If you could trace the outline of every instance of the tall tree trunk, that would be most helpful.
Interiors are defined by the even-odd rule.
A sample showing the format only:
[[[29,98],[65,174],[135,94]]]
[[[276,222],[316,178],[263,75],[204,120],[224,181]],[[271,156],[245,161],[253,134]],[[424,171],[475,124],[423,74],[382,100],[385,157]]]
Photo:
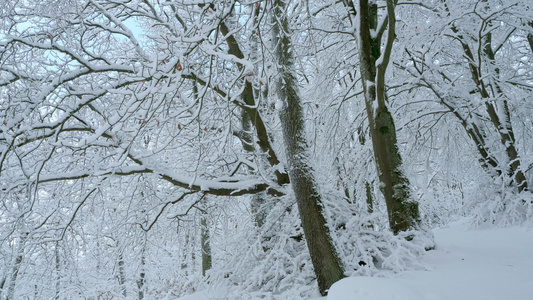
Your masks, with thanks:
[[[239,137],[243,145],[243,149],[252,155],[256,150],[253,133],[255,128],[257,140],[257,144],[260,150],[266,154],[269,165],[275,169],[274,173],[278,184],[283,185],[289,183],[289,175],[279,167],[280,162],[273,148],[265,125],[257,107],[257,103],[256,99],[260,92],[254,88],[252,82],[245,80],[244,87],[241,97],[242,102],[238,104],[242,110],[241,117],[242,132],[240,132]],[[267,202],[265,193],[253,195],[251,201],[251,206],[257,226],[262,227],[272,204]],[[228,46],[228,53],[242,59],[246,59],[236,38],[231,34],[231,30],[226,23],[226,21],[222,21],[219,28],[222,35],[224,36]],[[251,61],[257,61],[257,55],[260,51],[260,42],[258,38],[260,30],[256,27],[252,31],[249,43],[253,46],[251,53]],[[252,13],[253,25],[258,26],[261,7],[261,3],[256,3],[252,8]],[[245,66],[238,64],[240,70],[245,72]],[[254,72],[258,72],[257,68]]]
[[[28,232],[22,234],[18,243],[15,260],[11,270],[10,278],[6,296],[6,300],[10,300],[14,299],[16,284],[17,279],[19,272],[24,256],[25,244],[29,234]]]
[[[141,257],[141,264],[140,268],[139,279],[137,280],[138,296],[138,300],[143,300],[144,298],[144,294],[145,274],[145,257],[144,248]]]
[[[276,53],[279,67],[280,79],[278,87],[278,96],[285,103],[280,117],[285,145],[285,149],[289,167],[289,176],[296,199],[304,233],[321,294],[325,295],[333,283],[343,278],[343,270],[331,239],[322,210],[321,196],[318,190],[312,169],[307,160],[307,143],[304,128],[304,120],[296,75],[295,75],[292,49],[290,39],[291,32],[288,23],[287,13],[283,0],[275,0],[274,4],[273,27],[273,41],[277,46]]]
[[[255,26],[250,35],[250,45],[251,49],[250,54],[250,59],[254,64],[254,73],[258,75],[260,71],[257,62],[260,61],[261,45],[259,38],[260,33],[259,28],[259,22],[260,12],[262,8],[260,2],[255,5],[251,6],[252,23]],[[257,227],[261,228],[265,223],[267,216],[274,204],[274,199],[267,197],[266,193],[260,193],[251,196],[251,208]],[[244,150],[252,154],[255,152],[255,148],[253,144],[253,132],[251,116],[247,113],[244,110],[241,115],[241,119],[243,131],[246,136],[245,141],[249,144],[244,146]],[[253,88],[254,106],[259,102],[255,99],[261,98],[261,88]],[[276,174],[279,185],[288,183],[288,177],[285,172],[285,176],[280,176],[281,174]],[[279,163],[279,162],[273,161],[270,163],[272,168],[277,166],[271,163]],[[252,85],[247,81],[247,86],[251,87]],[[245,100],[248,104],[251,100]],[[259,159],[256,163],[262,163]]]
[[[262,227],[270,210],[273,205],[272,201],[268,202],[268,199],[266,193],[260,193],[251,196],[251,210],[258,228]],[[241,116],[241,124],[242,130],[239,135],[244,150],[250,154],[253,155],[255,151],[255,148],[253,144],[253,130],[249,115],[244,111],[242,111]],[[255,163],[259,164],[262,162],[258,161]]]
[[[201,241],[202,263],[202,276],[205,276],[207,271],[211,269],[212,265],[212,259],[210,243],[209,232],[207,222],[207,212],[203,209],[201,213],[202,214],[201,219]]]
[[[498,103],[489,100],[490,96],[481,78],[478,78],[477,82],[483,98],[487,99],[486,104],[488,114],[493,124],[500,136],[501,143],[505,149],[508,161],[504,170],[507,170],[507,174],[511,180],[510,184],[515,184],[519,192],[528,191],[528,185],[526,177],[521,166],[521,160],[516,149],[514,131],[511,122],[511,118],[507,100],[498,82],[500,71],[495,65],[495,54],[492,48],[492,35],[489,31],[484,39],[483,52],[488,59],[489,71],[492,71],[493,78],[488,85],[493,94],[493,98],[504,98],[499,108],[500,113],[498,114],[496,106]]]
[[[489,30],[491,26],[489,21],[485,30],[487,32],[482,38],[479,51],[473,52],[468,43],[455,25],[451,25],[451,30],[457,35],[456,38],[459,42],[463,51],[464,56],[468,59],[471,78],[476,87],[475,91],[484,99],[486,110],[490,120],[500,138],[501,145],[504,147],[507,158],[507,162],[498,161],[491,152],[485,140],[485,135],[483,129],[475,122],[468,122],[465,118],[461,118],[454,108],[446,104],[440,95],[441,103],[444,103],[454,115],[458,116],[468,134],[473,140],[477,148],[483,159],[479,161],[492,177],[506,175],[509,179],[509,185],[516,186],[518,192],[528,191],[528,186],[527,179],[521,165],[521,160],[516,149],[514,131],[511,122],[510,112],[506,98],[499,84],[499,70],[495,65],[495,55],[492,45],[492,32]],[[486,75],[482,73],[483,68],[481,67],[481,62],[486,62],[490,75],[487,83]],[[449,7],[445,4],[446,13],[450,14]],[[502,103],[497,103],[492,99],[500,99]],[[477,60],[474,55],[474,53],[477,53]],[[488,1],[482,0],[483,3]],[[529,24],[533,26],[533,22]],[[480,65],[476,65],[478,61]]]
[[[118,279],[123,296],[126,297],[127,295],[126,279],[125,270],[125,266],[124,268],[125,263],[124,261],[123,254],[121,253],[119,254],[118,269],[119,272]]]
[[[56,279],[55,288],[55,299],[58,300],[60,299],[60,292],[61,272],[60,260],[59,247],[59,242],[56,242],[55,245],[54,249],[55,259]]]
[[[530,49],[533,54],[533,33],[528,33],[527,38],[530,48]],[[533,29],[533,22],[529,22],[528,24],[531,28],[532,31]]]
[[[6,276],[4,274],[3,276],[0,280],[0,299],[3,299],[2,296],[6,280]]]
[[[270,165],[275,168],[274,174],[275,174],[277,183],[281,185],[289,183],[289,175],[279,167],[280,162],[271,144],[266,126],[258,110],[256,100],[255,102],[254,89],[251,81],[245,80],[244,84],[244,88],[241,94],[242,102],[246,105],[236,102],[240,107],[248,116],[249,120],[255,129],[257,139],[258,139],[257,143],[262,152],[263,152],[267,155],[267,159]],[[219,27],[221,32],[225,37],[228,47],[228,53],[235,56],[240,59],[246,59],[237,40],[230,32],[230,30],[224,21],[222,21]],[[238,64],[240,70],[245,71],[244,66]]]
[[[359,5],[360,22],[359,27],[360,55],[360,65],[363,84],[365,101],[375,159],[382,192],[386,202],[390,226],[394,233],[405,231],[418,227],[419,223],[419,213],[418,204],[412,199],[410,191],[410,184],[402,169],[402,160],[398,149],[396,131],[394,121],[388,107],[385,83],[385,75],[395,37],[395,23],[394,0],[387,0],[387,19],[380,26],[388,26],[387,30],[378,27],[378,8],[377,3],[366,0],[360,0]],[[387,39],[382,53],[381,36],[387,31]]]

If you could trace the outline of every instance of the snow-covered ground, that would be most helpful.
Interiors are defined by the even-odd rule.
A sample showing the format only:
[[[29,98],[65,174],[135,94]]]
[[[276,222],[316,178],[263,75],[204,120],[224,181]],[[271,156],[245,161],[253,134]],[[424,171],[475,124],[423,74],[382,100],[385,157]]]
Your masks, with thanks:
[[[523,300],[533,299],[533,228],[516,227],[512,228],[497,228],[468,230],[464,222],[454,224],[447,227],[435,230],[437,249],[427,253],[423,259],[427,267],[428,271],[411,271],[405,272],[393,278],[382,278],[354,277],[345,279],[337,283],[331,288],[328,300],[354,299],[375,300],[379,299],[438,300],[500,300],[504,299]]]
[[[387,278],[367,277],[353,277],[342,280],[333,285],[328,297],[314,298],[314,300],[346,300],[350,299],[373,300],[498,300],[506,299],[519,300],[533,299],[533,227],[523,227],[478,229],[470,229],[466,222],[459,222],[434,231],[438,249],[426,253],[423,259],[426,270],[407,271]],[[184,300],[228,299],[227,291],[219,290],[215,292],[202,292],[180,298]]]

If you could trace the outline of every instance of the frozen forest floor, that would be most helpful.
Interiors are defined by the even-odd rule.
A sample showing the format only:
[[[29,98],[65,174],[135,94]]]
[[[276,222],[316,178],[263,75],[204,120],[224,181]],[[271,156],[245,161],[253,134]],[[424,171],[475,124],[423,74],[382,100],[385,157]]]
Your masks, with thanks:
[[[350,299],[375,300],[385,299],[390,300],[473,300],[477,299],[490,300],[499,300],[504,299],[523,300],[532,299],[533,291],[533,227],[487,228],[470,229],[468,222],[462,221],[434,230],[437,245],[437,249],[426,253],[422,260],[426,270],[406,271],[386,278],[368,277],[350,277],[336,283],[331,289],[328,297],[311,298],[315,300],[346,300]],[[227,291],[209,292],[204,291],[181,298],[185,300],[228,299]]]
[[[436,250],[427,252],[422,260],[428,271],[406,271],[392,278],[380,278],[358,277],[348,278],[337,283],[331,289],[328,300],[353,299],[375,300],[379,299],[416,300],[445,300],[449,299],[460,300],[497,300],[506,299],[523,300],[532,299],[533,291],[533,227],[525,227],[470,229],[466,222],[458,222],[445,227],[434,230],[437,246]]]

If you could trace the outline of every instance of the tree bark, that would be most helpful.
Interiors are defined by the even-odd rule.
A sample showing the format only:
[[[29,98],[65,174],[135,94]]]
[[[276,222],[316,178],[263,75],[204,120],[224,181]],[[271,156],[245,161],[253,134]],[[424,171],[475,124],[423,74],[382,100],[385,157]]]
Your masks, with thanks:
[[[495,61],[496,56],[492,46],[492,34],[490,30],[482,37],[479,51],[477,51],[477,59],[475,59],[474,53],[465,39],[460,33],[455,24],[451,26],[451,30],[457,34],[456,39],[460,44],[464,54],[468,61],[471,78],[476,87],[475,90],[485,102],[486,111],[492,124],[500,137],[500,141],[505,150],[508,162],[500,162],[490,153],[489,146],[485,141],[482,128],[471,122],[465,122],[465,118],[459,118],[468,134],[473,140],[483,160],[480,160],[484,169],[488,171],[490,176],[507,176],[509,179],[508,185],[515,186],[519,193],[528,190],[528,186],[527,179],[521,165],[521,160],[516,149],[514,131],[511,122],[511,118],[507,100],[499,84],[499,70],[496,66]],[[486,75],[481,73],[483,69],[481,66],[482,61],[486,61],[490,74],[487,83]],[[457,117],[458,114],[453,107],[445,104]],[[533,35],[529,34],[528,41],[533,43]],[[448,15],[451,13],[446,5],[444,5]],[[494,101],[497,97],[501,100],[501,104]],[[490,28],[490,20],[486,25]],[[475,65],[477,61],[481,65]],[[533,23],[529,23],[532,27]],[[484,0],[481,2],[488,2]]]
[[[2,297],[2,293],[4,289],[4,287],[6,280],[6,276],[4,275],[0,280],[0,299],[4,299]]]
[[[492,98],[504,98],[500,108],[501,113],[497,114],[496,106],[498,103],[489,100],[490,96],[481,78],[476,79],[483,98],[487,99],[486,106],[490,119],[500,136],[500,140],[505,150],[508,160],[507,165],[505,169],[511,181],[510,184],[515,184],[519,192],[528,191],[528,185],[526,177],[521,167],[521,160],[516,149],[514,131],[511,122],[511,118],[507,100],[505,99],[503,91],[498,83],[499,77],[499,69],[495,67],[495,54],[492,48],[492,35],[489,31],[484,40],[484,47],[483,52],[488,59],[488,63],[493,74],[493,78],[492,82],[488,84],[494,94]]]
[[[122,253],[119,254],[118,268],[119,276],[118,274],[118,279],[123,296],[125,297],[127,296],[126,277],[125,273],[125,269],[124,264],[125,266],[124,258]]]
[[[528,33],[527,38],[530,48],[530,49],[533,55],[533,33]],[[531,28],[533,31],[533,22],[529,22],[528,24]]]
[[[201,241],[202,263],[202,276],[205,276],[207,271],[212,268],[212,257],[210,243],[209,232],[207,224],[207,212],[202,210],[201,223]]]
[[[56,275],[55,290],[55,299],[58,300],[60,299],[60,295],[61,275],[61,264],[59,250],[59,242],[56,242],[54,246],[55,264]]]
[[[418,204],[412,199],[410,191],[410,184],[402,170],[402,160],[398,148],[395,124],[387,105],[385,81],[385,75],[390,56],[395,35],[395,28],[394,1],[387,0],[387,19],[380,26],[387,26],[387,39],[382,53],[381,38],[386,28],[378,28],[378,10],[377,3],[366,0],[361,0],[359,7],[360,20],[359,29],[360,51],[360,65],[363,84],[365,101],[375,159],[382,192],[386,202],[390,227],[395,234],[419,227],[419,215]]]
[[[10,300],[14,299],[16,284],[17,279],[19,272],[24,256],[24,250],[26,241],[28,237],[29,233],[26,232],[22,234],[18,243],[15,261],[11,270],[9,284],[7,289],[6,300]]]
[[[242,100],[246,105],[240,107],[248,115],[248,119],[255,129],[258,141],[257,143],[262,151],[267,154],[267,159],[271,167],[277,167],[280,163],[280,162],[271,144],[266,127],[260,114],[257,108],[257,104],[255,100],[253,84],[245,79],[244,88],[241,97]],[[244,55],[237,41],[233,35],[229,34],[231,32],[223,21],[220,25],[220,30],[223,35],[226,36],[226,40],[229,48],[228,53],[237,57],[237,58],[244,59]],[[278,168],[274,172],[276,177],[277,183],[281,185],[289,183],[289,177],[287,173]],[[241,70],[245,67],[241,65],[239,67]]]
[[[287,14],[283,0],[275,0],[274,4],[273,27],[273,41],[277,46],[276,53],[279,67],[280,79],[278,86],[278,95],[284,104],[280,117],[285,145],[285,149],[289,167],[289,176],[296,199],[304,233],[321,294],[325,295],[333,283],[343,278],[343,271],[341,265],[330,236],[326,221],[322,213],[321,197],[316,184],[312,168],[307,161],[307,151],[308,147],[305,136],[304,125],[304,120],[298,88],[298,82],[294,72],[293,55],[290,40],[290,31]]]
[[[138,300],[142,300],[144,299],[144,295],[145,275],[146,277],[145,270],[145,263],[146,265],[145,258],[144,248],[141,257],[141,265],[140,269],[139,278],[137,281],[138,296]]]

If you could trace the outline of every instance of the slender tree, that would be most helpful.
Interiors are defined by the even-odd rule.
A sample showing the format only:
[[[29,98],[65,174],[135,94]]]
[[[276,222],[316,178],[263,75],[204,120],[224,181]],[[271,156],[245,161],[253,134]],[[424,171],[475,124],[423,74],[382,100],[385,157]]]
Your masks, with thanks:
[[[434,11],[443,13],[450,21],[446,26],[446,30],[442,31],[441,24],[435,24],[443,38],[457,46],[438,50],[430,48],[425,51],[445,63],[435,64],[414,51],[404,49],[413,65],[409,72],[421,80],[422,86],[428,88],[443,106],[458,120],[475,147],[480,165],[495,181],[502,181],[507,186],[519,193],[528,191],[528,183],[526,169],[519,151],[512,106],[521,96],[531,92],[531,88],[527,85],[517,84],[523,75],[511,79],[517,71],[511,66],[513,57],[519,60],[523,56],[527,34],[520,32],[513,20],[518,7],[524,7],[525,3],[516,2],[512,5],[500,7],[483,0],[472,7],[466,7],[461,4],[447,1],[436,1],[442,5],[441,10],[436,6]],[[463,10],[470,11],[458,19],[456,13]],[[522,72],[526,75],[530,72],[525,65]],[[447,67],[451,65],[465,67],[460,69]],[[462,73],[460,81],[454,78]],[[509,51],[509,55],[501,55],[505,51]]]

